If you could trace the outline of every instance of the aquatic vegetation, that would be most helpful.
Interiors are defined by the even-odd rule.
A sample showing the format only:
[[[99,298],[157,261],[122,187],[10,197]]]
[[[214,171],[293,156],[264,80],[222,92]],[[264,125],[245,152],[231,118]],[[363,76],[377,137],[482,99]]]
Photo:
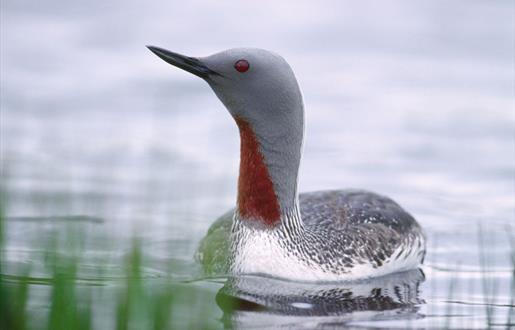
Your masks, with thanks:
[[[30,265],[12,275],[0,268],[0,328],[16,330],[29,329],[85,329],[163,329],[174,328],[209,329],[218,324],[213,294],[199,287],[178,282],[166,277],[147,277],[144,272],[143,249],[139,240],[134,240],[128,253],[119,260],[123,267],[122,276],[112,278],[105,270],[108,259],[95,265],[95,271],[99,277],[82,277],[80,273],[84,255],[88,252],[81,249],[76,235],[71,235],[72,241],[68,240],[66,250],[58,241],[59,233],[56,233],[51,242],[48,242],[46,250],[36,262],[43,262],[48,271],[48,277],[33,276]],[[7,225],[3,214],[0,218],[0,229]],[[5,253],[4,245],[0,253]]]

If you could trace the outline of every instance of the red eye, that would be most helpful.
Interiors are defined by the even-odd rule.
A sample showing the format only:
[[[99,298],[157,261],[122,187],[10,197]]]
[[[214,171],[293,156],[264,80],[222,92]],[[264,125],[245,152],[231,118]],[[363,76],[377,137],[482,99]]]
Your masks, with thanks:
[[[243,59],[239,59],[234,65],[234,67],[238,72],[243,73],[247,71],[248,71],[249,67],[250,67],[249,62]]]

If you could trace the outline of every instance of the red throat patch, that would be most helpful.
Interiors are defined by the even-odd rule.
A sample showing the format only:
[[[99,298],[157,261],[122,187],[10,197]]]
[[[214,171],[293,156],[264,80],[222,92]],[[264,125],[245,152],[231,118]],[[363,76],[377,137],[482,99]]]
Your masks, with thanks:
[[[280,207],[274,189],[273,184],[262,154],[259,149],[259,144],[255,135],[249,123],[241,118],[236,118],[236,122],[239,128],[241,141],[240,162],[240,170],[238,184],[238,194],[237,201],[239,214],[245,219],[251,219],[260,221],[266,225],[272,227],[280,223]]]

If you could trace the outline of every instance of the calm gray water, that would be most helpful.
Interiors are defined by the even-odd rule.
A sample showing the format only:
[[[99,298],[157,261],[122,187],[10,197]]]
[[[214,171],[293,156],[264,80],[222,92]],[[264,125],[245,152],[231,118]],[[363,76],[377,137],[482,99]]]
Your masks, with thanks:
[[[135,235],[143,237],[151,264],[147,269],[149,278],[167,272],[162,264],[175,263],[171,276],[180,281],[200,278],[199,269],[192,257],[198,243],[213,220],[235,204],[239,144],[237,130],[229,115],[204,82],[159,60],[143,46],[151,43],[188,55],[207,55],[230,47],[247,46],[270,49],[283,55],[291,63],[303,91],[306,108],[307,129],[300,175],[300,191],[353,187],[371,190],[392,197],[414,215],[425,229],[429,240],[424,276],[409,310],[394,315],[348,308],[339,313],[301,316],[276,307],[273,312],[246,311],[230,316],[234,326],[307,327],[340,324],[361,328],[451,327],[464,328],[507,327],[515,290],[510,242],[515,242],[515,81],[514,72],[515,6],[513,1],[436,1],[426,2],[322,1],[200,2],[155,1],[150,3],[131,1],[90,2],[9,0],[1,2],[0,119],[2,187],[6,193],[8,222],[6,263],[14,273],[17,265],[35,263],[31,242],[65,223],[44,218],[59,215],[85,215],[100,218],[102,222],[88,223],[85,230],[111,234],[120,245],[114,244],[107,251],[90,246],[91,253],[125,253],[123,241]],[[213,327],[224,327],[223,310],[215,302],[215,296],[225,283],[226,291],[232,283],[201,281],[195,284],[212,298],[212,309],[221,317],[212,321]],[[349,289],[358,292],[371,289],[367,285]],[[243,292],[256,286],[245,282]],[[32,221],[21,221],[15,217],[33,217]]]

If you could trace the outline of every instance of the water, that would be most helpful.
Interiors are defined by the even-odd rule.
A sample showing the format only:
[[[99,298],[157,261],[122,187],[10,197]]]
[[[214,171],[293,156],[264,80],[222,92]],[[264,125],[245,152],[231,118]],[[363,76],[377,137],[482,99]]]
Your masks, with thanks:
[[[1,112],[0,122],[2,185],[7,197],[7,269],[15,275],[22,265],[32,265],[34,274],[44,275],[34,243],[71,221],[55,221],[55,216],[86,215],[102,221],[75,219],[84,232],[109,235],[112,244],[99,247],[94,240],[85,245],[91,255],[121,255],[129,250],[127,240],[136,234],[144,240],[148,264],[145,268],[146,279],[169,275],[178,283],[200,278],[199,269],[191,256],[212,221],[234,205],[238,163],[238,140],[236,126],[205,83],[160,61],[143,46],[149,43],[190,55],[204,55],[235,46],[252,46],[270,49],[282,54],[293,66],[305,97],[307,129],[299,182],[301,191],[350,187],[369,189],[393,197],[419,220],[428,235],[428,253],[424,267],[425,279],[415,283],[415,296],[393,311],[341,309],[339,313],[315,315],[306,300],[294,301],[297,310],[307,309],[306,318],[290,312],[274,299],[257,301],[260,307],[223,316],[223,308],[216,305],[215,296],[224,285],[236,296],[249,288],[231,288],[231,280],[201,280],[190,284],[209,304],[213,328],[229,323],[244,328],[261,325],[289,327],[343,324],[353,327],[390,328],[421,327],[481,328],[489,326],[506,327],[514,296],[512,252],[515,233],[514,2],[426,2],[395,1],[390,3],[337,1],[317,2],[300,1],[243,3],[166,2],[140,3],[123,1],[76,3],[53,0],[40,5],[29,1],[1,2],[0,56]],[[347,289],[359,298],[376,288],[388,289],[388,285],[375,282]],[[113,277],[122,276],[118,265],[112,264],[107,273]],[[89,273],[85,266],[84,275],[112,286],[109,281]],[[263,287],[274,287],[274,280],[260,279]],[[45,299],[34,300],[35,309],[44,308]]]

